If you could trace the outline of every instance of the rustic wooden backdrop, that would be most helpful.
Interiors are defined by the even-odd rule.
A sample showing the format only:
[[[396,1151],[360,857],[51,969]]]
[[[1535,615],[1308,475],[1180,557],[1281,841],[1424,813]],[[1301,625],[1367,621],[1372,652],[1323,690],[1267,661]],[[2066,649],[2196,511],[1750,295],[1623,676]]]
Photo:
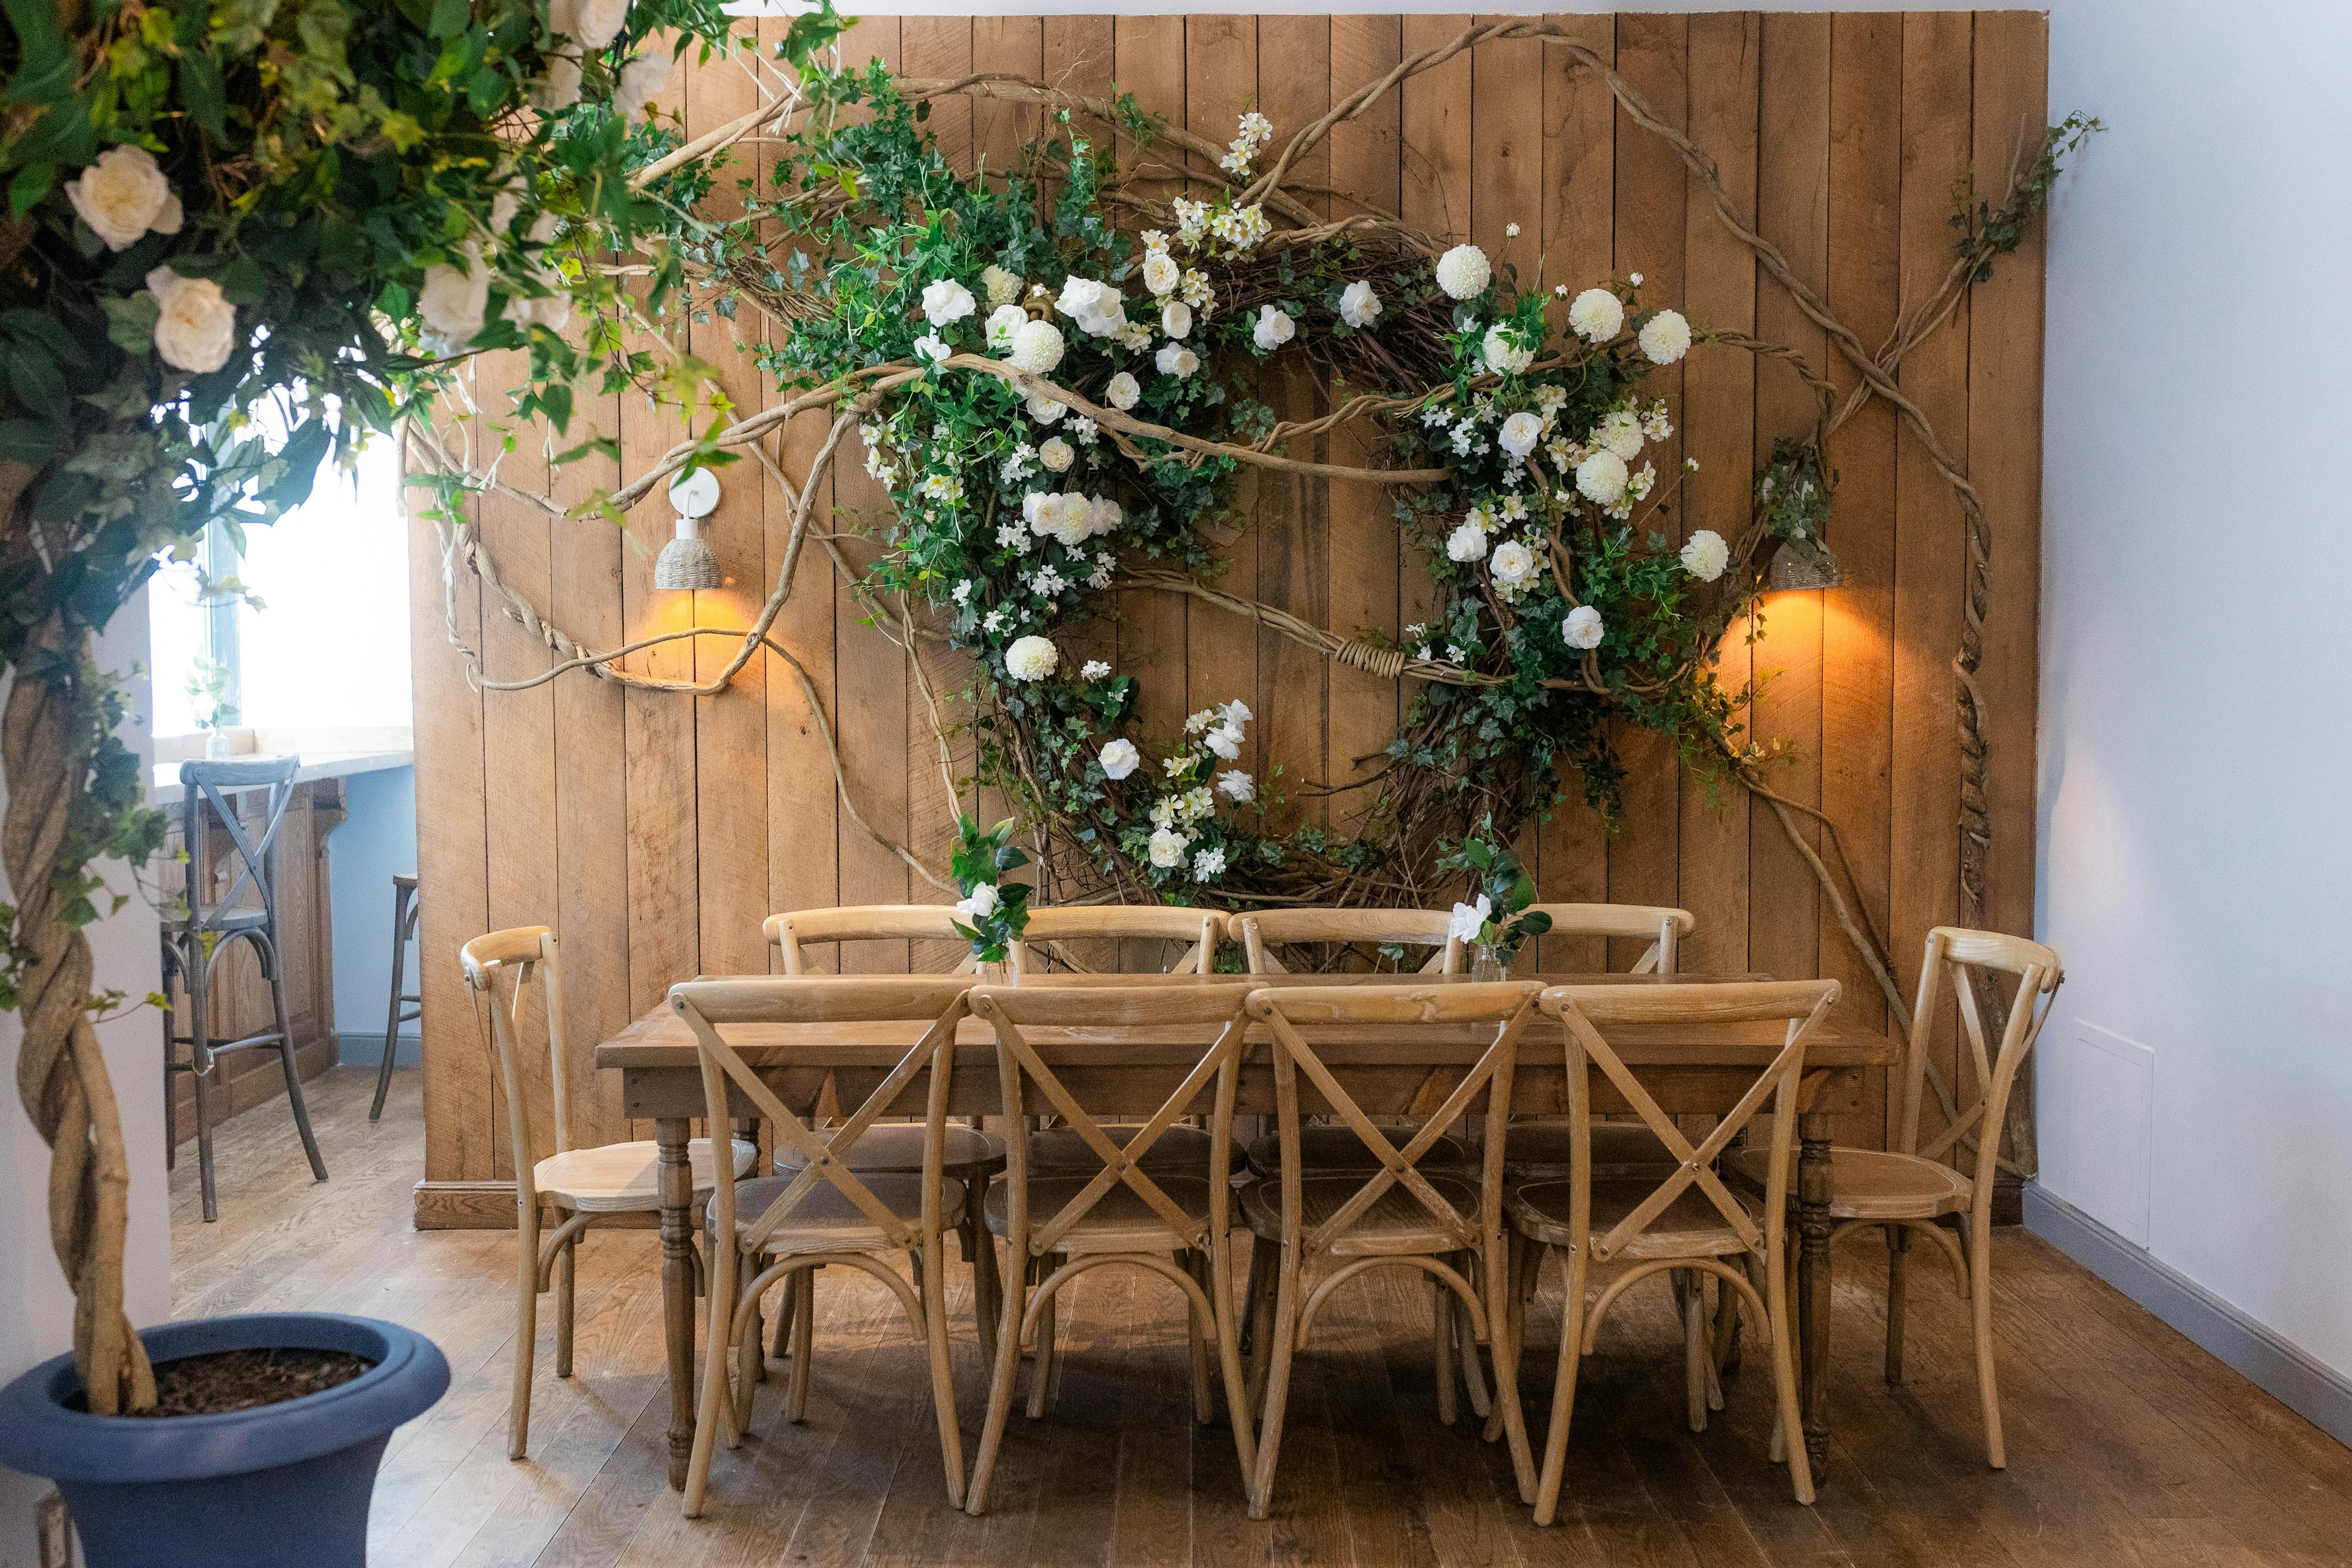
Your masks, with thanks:
[[[508,1135],[490,1056],[457,971],[457,946],[483,930],[543,921],[562,931],[577,1137],[625,1137],[614,1085],[586,1068],[592,1047],[690,973],[763,969],[762,917],[795,906],[942,899],[839,810],[822,740],[790,673],[767,655],[716,699],[627,692],[580,674],[520,695],[473,690],[446,638],[441,562],[430,526],[417,523],[412,543],[428,1149],[420,1224],[512,1223]],[[1950,262],[1954,182],[1970,174],[1995,198],[2045,119],[2046,21],[2038,14],[1589,16],[1563,19],[1717,160],[1728,192],[1865,342],[1876,345]],[[1955,499],[1883,405],[1868,407],[1834,438],[1836,591],[1774,596],[1762,640],[1731,652],[1732,678],[1765,677],[1755,728],[1795,748],[1777,787],[1832,815],[1907,991],[1927,928],[1957,917],[1958,763],[1951,660],[1961,626],[1963,537]],[[1534,42],[1503,42],[1419,76],[1333,137],[1293,182],[1354,192],[1431,230],[1470,239],[1544,287],[1641,271],[1646,300],[1795,346],[1844,385],[1853,377],[1746,249],[1725,234],[1668,148],[1628,121],[1603,84]],[[844,50],[926,78],[993,69],[1042,75],[1089,93],[1118,89],[1221,143],[1253,105],[1286,135],[1410,50],[1454,37],[1465,16],[883,18],[858,24]],[[1981,489],[1995,531],[1990,626],[1981,679],[1991,719],[1992,916],[2006,930],[2031,929],[2043,266],[2039,227],[1948,326],[1904,360],[1899,378]],[[1771,814],[1738,795],[1712,800],[1654,738],[1627,729],[1626,824],[1613,839],[1582,809],[1561,814],[1529,848],[1546,898],[1682,904],[1697,915],[1690,967],[1843,978],[1849,1023],[1885,1027],[1885,1008]],[[1099,645],[1146,683],[1145,731],[1165,740],[1187,710],[1241,694],[1255,707],[1259,772],[1342,779],[1391,734],[1399,692],[1194,602],[1131,594]],[[784,508],[743,465],[708,530],[731,585],[699,595],[654,593],[651,563],[671,523],[658,498],[635,510],[628,536],[488,499],[477,521],[505,576],[592,647],[685,620],[740,626],[761,602],[785,537]],[[852,788],[878,826],[942,866],[949,811],[908,660],[823,579],[814,552],[778,626],[831,706]],[[1269,479],[1225,581],[1340,631],[1412,622],[1426,589],[1377,494]],[[1733,531],[1760,455],[1809,424],[1814,405],[1789,368],[1705,348],[1652,379],[1677,413],[1659,469],[1698,458],[1677,525]],[[929,119],[948,151],[1003,163],[1033,129],[1034,110],[951,100]],[[547,653],[463,577],[454,623],[501,679],[544,669]],[[740,70],[688,71],[669,94],[697,133],[752,107]],[[675,424],[619,398],[589,411],[636,469],[675,438]],[[693,332],[746,410],[770,398],[725,321]],[[656,649],[648,668],[708,675],[730,647]],[[560,473],[551,493],[573,501],[613,478],[587,463]],[[847,464],[834,488],[839,508],[874,508],[877,488]],[[1842,1133],[1869,1142],[1884,1132],[1882,1084]],[[1595,968],[1602,955],[1548,940],[1544,968]],[[529,442],[505,460],[507,479],[547,482]],[[486,407],[511,372],[493,361],[476,378]],[[859,962],[896,969],[934,955],[889,952]],[[804,466],[814,438],[793,431],[785,452]]]

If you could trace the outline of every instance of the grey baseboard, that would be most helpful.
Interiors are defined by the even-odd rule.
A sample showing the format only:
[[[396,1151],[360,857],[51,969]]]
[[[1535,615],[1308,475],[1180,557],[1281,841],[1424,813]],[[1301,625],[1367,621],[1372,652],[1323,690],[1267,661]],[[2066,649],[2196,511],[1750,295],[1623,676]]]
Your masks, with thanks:
[[[2095,1219],[2032,1182],[2022,1187],[2026,1227],[2104,1279],[2171,1327],[2342,1443],[2352,1445],[2352,1381],[2314,1359],[2306,1352]]]
[[[372,1034],[338,1031],[338,1064],[344,1066],[377,1067],[383,1059],[384,1036]],[[421,1036],[404,1033],[398,1036],[394,1059],[397,1066],[413,1067],[422,1065]]]

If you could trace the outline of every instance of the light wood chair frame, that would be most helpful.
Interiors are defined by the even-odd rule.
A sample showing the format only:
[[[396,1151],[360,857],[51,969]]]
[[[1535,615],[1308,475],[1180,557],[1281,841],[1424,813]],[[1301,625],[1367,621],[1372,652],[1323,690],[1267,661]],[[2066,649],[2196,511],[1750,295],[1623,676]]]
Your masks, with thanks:
[[[971,1010],[994,1030],[1004,1116],[1011,1128],[1025,1125],[1030,1084],[1102,1162],[1101,1169],[1042,1226],[1032,1221],[1026,1140],[1009,1139],[1005,1178],[1007,1268],[987,1413],[968,1494],[968,1511],[982,1514],[1011,1409],[1024,1336],[1034,1332],[1039,1351],[1032,1374],[1031,1415],[1042,1415],[1055,1369],[1048,1322],[1058,1293],[1086,1272],[1110,1266],[1139,1268],[1174,1283],[1186,1297],[1196,1421],[1214,1420],[1206,1348],[1213,1341],[1238,1459],[1244,1477],[1253,1471],[1255,1446],[1230,1296],[1231,1146],[1233,1110],[1244,1047],[1250,986],[1245,983],[1176,990],[1156,987],[1063,987],[1034,983],[1023,987],[974,987]],[[1114,1142],[1056,1072],[1055,1050],[1024,1030],[1135,1026],[1211,1027],[1213,1039],[1161,1104],[1123,1146]],[[1194,1109],[1205,1090],[1213,1093],[1205,1219],[1195,1219],[1140,1164],[1160,1137]],[[1106,1196],[1121,1185],[1134,1193],[1165,1226],[1170,1252],[1192,1263],[1189,1269],[1140,1248],[1071,1251],[1072,1232]],[[1033,1289],[1027,1282],[1034,1265],[1040,1277]]]
[[[951,905],[872,905],[816,908],[781,912],[769,916],[761,927],[772,953],[771,967],[793,977],[809,973],[803,944],[874,941],[964,941],[952,926],[957,915]],[[973,974],[978,966],[968,951],[950,973]]]
[[[1441,1410],[1451,1415],[1453,1312],[1467,1320],[1474,1344],[1491,1343],[1491,1310],[1507,1288],[1502,1194],[1503,1132],[1508,1119],[1519,1040],[1532,1019],[1540,988],[1533,983],[1504,982],[1421,987],[1267,987],[1250,996],[1249,1014],[1270,1031],[1270,1057],[1283,1160],[1279,1180],[1281,1220],[1272,1313],[1253,1336],[1254,1358],[1264,1357],[1264,1393],[1255,1466],[1249,1475],[1251,1518],[1265,1519],[1270,1507],[1295,1355],[1307,1343],[1316,1317],[1339,1286],[1376,1268],[1407,1267],[1430,1275],[1436,1293]],[[1302,1026],[1436,1026],[1493,1023],[1496,1037],[1436,1111],[1399,1148],[1368,1115],[1320,1058]],[[1299,1077],[1303,1073],[1337,1120],[1355,1132],[1381,1167],[1309,1234],[1305,1226]],[[1355,1223],[1393,1187],[1402,1187],[1423,1207],[1448,1244],[1433,1251],[1390,1251],[1350,1256],[1307,1288],[1308,1267],[1330,1259]],[[1484,1093],[1487,1140],[1479,1176],[1477,1214],[1465,1215],[1418,1170],[1418,1162],[1448,1126],[1465,1115]],[[1498,1389],[1495,1408],[1515,1437],[1511,1451],[1523,1493],[1532,1485],[1515,1390]],[[1449,1258],[1474,1259],[1475,1285]]]
[[[671,988],[669,1002],[695,1035],[709,1125],[730,1124],[732,1089],[768,1121],[778,1142],[793,1148],[806,1163],[753,1222],[740,1230],[732,1168],[723,1168],[710,1198],[709,1317],[699,1413],[682,1502],[688,1518],[700,1515],[717,1438],[739,1444],[759,1374],[758,1306],[770,1286],[824,1267],[846,1267],[874,1277],[893,1293],[928,1352],[940,1454],[950,1506],[963,1501],[963,1466],[949,1350],[943,1262],[944,1237],[953,1225],[941,1200],[942,1162],[957,1027],[965,1015],[968,982],[950,976],[785,977],[688,982]],[[786,1106],[719,1032],[721,1025],[847,1022],[924,1022],[920,1037],[842,1125],[820,1134]],[[928,1073],[919,1218],[909,1226],[850,1168],[846,1157],[864,1131],[898,1107],[917,1078]],[[791,1216],[820,1184],[828,1184],[859,1209],[885,1238],[879,1247],[847,1248],[794,1236]],[[912,1287],[885,1260],[900,1250],[915,1258],[918,1283]],[[804,1388],[809,1361],[805,1337],[796,1345],[793,1382]],[[751,1278],[737,1284],[742,1258],[759,1260]]]
[[[1553,921],[1547,937],[1649,940],[1650,945],[1625,973],[1632,974],[1677,974],[1680,942],[1695,929],[1696,918],[1690,911],[1679,908],[1605,903],[1538,903],[1530,905],[1528,912],[1543,912]]]
[[[1211,974],[1226,933],[1226,918],[1223,912],[1182,906],[1090,905],[1032,906],[1022,940],[1011,945],[1010,962],[1015,981],[1028,977],[1032,944],[1104,939],[1178,942],[1191,944],[1166,973]]]
[[[1423,973],[1458,974],[1464,972],[1465,945],[1450,934],[1451,910],[1401,909],[1334,909],[1303,908],[1262,910],[1228,917],[1231,938],[1244,946],[1252,975],[1277,975],[1290,973],[1272,949],[1295,944],[1321,943],[1425,946],[1436,949],[1418,971]]]
[[[1513,1280],[1500,1328],[1498,1378],[1516,1396],[1527,1294],[1548,1253],[1565,1254],[1563,1318],[1546,1445],[1532,1499],[1537,1524],[1549,1525],[1556,1517],[1580,1360],[1593,1352],[1598,1329],[1608,1310],[1633,1283],[1663,1271],[1712,1275],[1752,1308],[1769,1339],[1780,1433],[1801,1433],[1790,1315],[1785,1218],[1808,1038],[1840,994],[1835,981],[1729,983],[1702,987],[1561,986],[1545,991],[1539,1007],[1562,1024],[1563,1068],[1572,1128],[1590,1128],[1591,1069],[1597,1068],[1679,1163],[1673,1173],[1603,1235],[1592,1235],[1590,1136],[1573,1142],[1569,1217],[1561,1241],[1518,1217],[1513,1223]],[[1695,1146],[1606,1040],[1603,1026],[1785,1021],[1782,1046],[1739,1100]],[[1690,1253],[1640,1258],[1610,1279],[1588,1309],[1584,1293],[1591,1267],[1618,1260],[1684,1193],[1695,1190],[1704,1195],[1744,1248],[1745,1269],[1734,1268],[1717,1255]],[[1769,1102],[1773,1114],[1766,1203],[1760,1221],[1724,1184],[1715,1163]],[[1784,1443],[1796,1500],[1809,1505],[1815,1498],[1806,1451],[1801,1440]],[[1751,1275],[1766,1276],[1760,1292]]]

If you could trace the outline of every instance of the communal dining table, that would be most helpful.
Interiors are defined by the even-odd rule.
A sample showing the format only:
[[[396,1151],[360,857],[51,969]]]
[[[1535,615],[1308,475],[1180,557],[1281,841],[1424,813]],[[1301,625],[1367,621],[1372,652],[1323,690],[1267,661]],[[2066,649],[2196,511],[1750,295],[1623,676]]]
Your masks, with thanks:
[[[694,1123],[707,1110],[693,1035],[666,1002],[596,1047],[595,1066],[620,1073],[625,1115],[654,1121],[659,1151],[660,1238],[670,1405],[670,1483],[682,1490],[694,1436],[697,1317],[693,1191],[688,1151]],[[1799,1152],[1795,1177],[1799,1353],[1804,1436],[1818,1477],[1825,1472],[1831,1291],[1831,1146],[1836,1116],[1861,1107],[1863,1069],[1894,1064],[1897,1048],[1887,1037],[1823,1025],[1810,1038],[1800,1094]],[[728,1038],[783,1103],[807,1117],[822,1100],[854,1107],[887,1075],[921,1032],[918,1024],[731,1025]],[[1711,1022],[1681,1026],[1623,1026],[1604,1033],[1664,1113],[1719,1116],[1731,1110],[1780,1048],[1782,1031],[1771,1024]],[[1476,1026],[1388,1026],[1317,1030],[1318,1054],[1368,1115],[1395,1117],[1433,1110],[1492,1040]],[[1129,1027],[1055,1031],[1087,1052],[1060,1075],[1074,1093],[1101,1113],[1149,1112],[1161,1102],[1208,1042],[1181,1028]],[[1523,1040],[1514,1079],[1514,1113],[1559,1116],[1567,1110],[1563,1067],[1554,1035],[1538,1030]],[[976,1050],[951,1077],[950,1111],[962,1116],[1002,1113],[992,1034],[979,1018],[965,1019],[958,1041]],[[1759,976],[1586,974],[1521,975],[1547,985],[1703,984]],[[1243,975],[1094,975],[1034,974],[1024,984],[1228,984]],[[1273,1074],[1262,1049],[1247,1058],[1239,1083],[1236,1111],[1267,1115],[1274,1110]],[[1268,976],[1268,984],[1446,984],[1460,977],[1412,974]],[[1615,1089],[1596,1069],[1590,1077],[1591,1107],[1602,1113],[1627,1109]],[[919,1113],[926,1085],[919,1076],[898,1101]],[[1302,1112],[1324,1110],[1302,1082]],[[752,1102],[741,1099],[735,1113],[751,1117]]]

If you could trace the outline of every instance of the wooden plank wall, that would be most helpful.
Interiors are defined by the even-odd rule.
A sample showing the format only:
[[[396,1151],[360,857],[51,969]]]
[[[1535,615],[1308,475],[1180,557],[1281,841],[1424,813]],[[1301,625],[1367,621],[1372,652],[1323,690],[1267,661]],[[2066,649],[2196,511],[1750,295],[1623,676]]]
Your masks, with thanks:
[[[549,921],[562,929],[582,1136],[626,1135],[586,1053],[681,976],[761,967],[761,917],[788,906],[943,899],[841,810],[815,718],[790,669],[766,655],[724,696],[688,700],[572,678],[526,695],[473,691],[445,639],[439,552],[421,523],[413,551],[428,1111],[427,1217],[457,1218],[511,1163],[489,1064],[456,972],[457,944],[495,925]],[[1728,194],[1864,341],[1875,344],[1948,264],[1953,181],[1970,172],[1995,193],[2044,118],[2046,24],[2037,14],[1582,16],[1562,18],[1717,162]],[[1906,991],[1927,928],[1958,918],[1958,762],[1950,663],[1960,619],[1963,538],[1952,494],[1883,405],[1848,424],[1830,453],[1842,482],[1831,536],[1848,575],[1836,591],[1774,597],[1760,640],[1726,654],[1732,679],[1763,678],[1756,730],[1793,748],[1777,787],[1839,822],[1870,919],[1890,934]],[[1358,192],[1433,230],[1475,240],[1531,286],[1643,272],[1646,300],[1791,345],[1844,387],[1854,379],[1787,296],[1723,230],[1670,150],[1630,122],[1601,82],[1535,43],[1504,43],[1420,76],[1334,137],[1301,177]],[[1454,36],[1460,16],[929,17],[861,21],[843,47],[929,77],[992,68],[1039,74],[1084,91],[1132,90],[1146,107],[1222,142],[1251,105],[1288,132],[1406,52]],[[1698,916],[1695,967],[1841,977],[1852,1023],[1884,1027],[1886,1013],[1798,853],[1762,803],[1712,798],[1654,737],[1626,728],[1626,824],[1614,839],[1580,806],[1564,810],[1525,845],[1547,898],[1681,903]],[[1995,527],[1993,617],[1982,679],[1993,722],[1994,923],[2024,931],[2031,919],[2042,280],[2039,230],[1956,319],[1904,362],[1901,383],[1976,472]],[[1387,740],[1406,693],[1234,628],[1212,605],[1130,594],[1087,647],[1143,678],[1145,739],[1164,745],[1192,707],[1246,696],[1260,774],[1347,779]],[[476,517],[505,574],[583,640],[607,645],[660,626],[741,626],[764,597],[788,533],[785,506],[743,466],[708,531],[730,583],[689,599],[650,587],[670,513],[657,498],[634,512],[627,535],[488,500]],[[835,722],[848,783],[873,826],[943,864],[949,816],[918,676],[945,696],[961,684],[954,660],[929,656],[920,669],[860,614],[813,549],[778,626]],[[1376,494],[1259,479],[1225,580],[1335,628],[1392,631],[1422,616],[1429,592]],[[1674,529],[1738,524],[1759,459],[1811,420],[1812,401],[1790,369],[1709,347],[1653,378],[1678,423],[1659,468],[1697,458]],[[1002,163],[1035,126],[1034,110],[954,102],[931,116],[943,145]],[[544,654],[462,580],[456,625],[502,677],[544,667]],[[697,133],[740,112],[749,87],[734,66],[685,72],[668,96]],[[634,468],[675,438],[675,424],[619,397],[588,411]],[[746,317],[693,328],[740,411],[770,399],[732,333],[759,329]],[[709,671],[727,651],[717,638],[642,655],[637,667],[674,677]],[[852,461],[825,496],[845,524],[876,515],[881,495]],[[1561,970],[1633,956],[1549,939],[1537,962]],[[928,967],[940,955],[898,949],[854,954],[853,968]],[[508,477],[547,487],[543,447],[509,456]],[[551,480],[565,500],[610,479],[587,464]],[[787,432],[788,468],[804,468],[822,426]],[[482,363],[474,395],[490,407],[511,366]],[[1883,1134],[1882,1083],[1850,1137]],[[1313,385],[1270,386],[1285,408],[1312,407]]]

